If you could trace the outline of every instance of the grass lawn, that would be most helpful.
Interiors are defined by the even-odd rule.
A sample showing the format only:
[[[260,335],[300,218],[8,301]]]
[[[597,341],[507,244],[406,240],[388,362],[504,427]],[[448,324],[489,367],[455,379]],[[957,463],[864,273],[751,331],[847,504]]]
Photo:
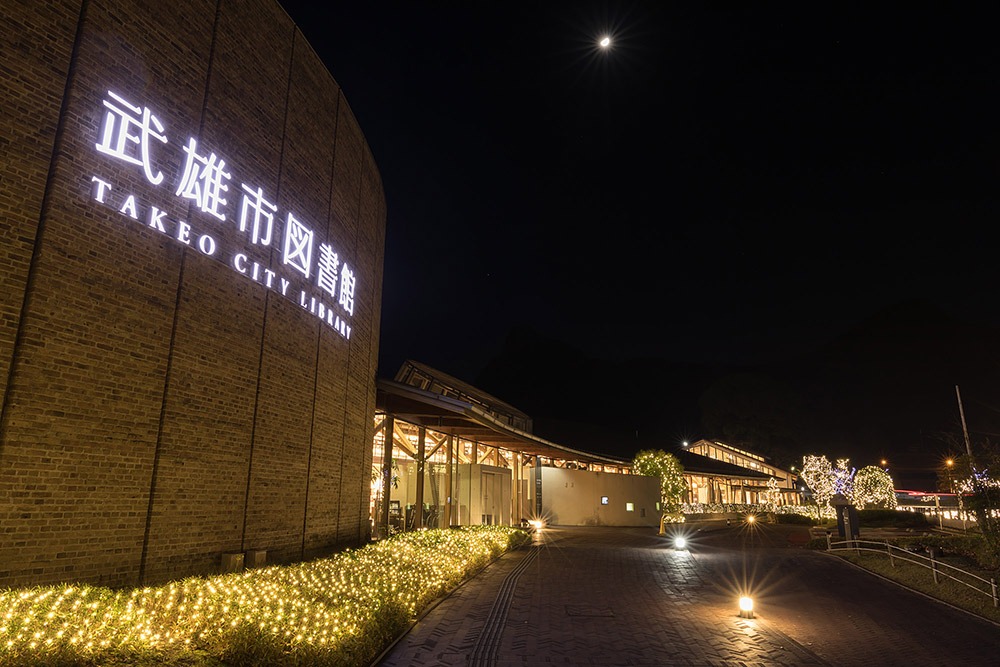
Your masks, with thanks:
[[[945,572],[977,587],[978,591],[939,574],[939,583],[935,583],[932,571],[926,567],[910,563],[895,557],[891,563],[887,555],[862,551],[859,555],[852,551],[836,551],[835,554],[865,569],[889,579],[1000,624],[1000,611],[993,603],[989,581],[998,578],[996,570],[983,570],[968,559],[958,556],[943,556],[939,561],[966,571],[984,579],[986,583],[963,576],[947,568],[941,568],[939,572]],[[913,558],[924,564],[924,559]]]

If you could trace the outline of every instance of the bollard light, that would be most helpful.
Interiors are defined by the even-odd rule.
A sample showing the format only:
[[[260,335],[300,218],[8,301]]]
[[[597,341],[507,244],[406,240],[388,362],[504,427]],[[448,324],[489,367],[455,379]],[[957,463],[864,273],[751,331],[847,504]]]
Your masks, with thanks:
[[[674,539],[674,548],[682,550],[686,548],[686,544],[687,544],[686,540],[683,536],[679,536]]]
[[[743,596],[739,598],[740,617],[745,618],[754,618],[753,605],[753,599],[747,596]]]

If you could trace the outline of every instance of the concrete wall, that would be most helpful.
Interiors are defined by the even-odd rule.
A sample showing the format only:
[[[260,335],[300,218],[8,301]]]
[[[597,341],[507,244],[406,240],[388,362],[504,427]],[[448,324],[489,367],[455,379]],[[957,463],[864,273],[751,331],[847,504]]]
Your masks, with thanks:
[[[141,2],[122,0],[11,1],[0,10],[0,101],[0,396],[0,587],[74,580],[124,586],[217,571],[222,553],[266,549],[271,562],[286,562],[365,542],[369,528],[367,513],[386,210],[380,177],[363,135],[337,83],[275,0]],[[225,161],[226,204],[181,195],[191,139],[207,170],[210,153]],[[110,105],[125,108],[109,91],[136,108],[132,136],[149,127],[148,151],[128,140],[119,155],[102,152]],[[329,294],[319,282],[319,244],[328,244],[355,275],[353,314],[341,302],[342,284]],[[240,229],[244,183],[274,205],[271,243],[253,243],[252,224]],[[290,213],[312,233],[310,262],[299,272],[283,243]]]
[[[546,467],[534,469],[534,474],[542,474],[542,516],[547,523],[555,525],[652,526],[658,527],[660,515],[656,507],[659,497],[659,480],[649,477]],[[607,504],[602,504],[602,497],[607,497]]]

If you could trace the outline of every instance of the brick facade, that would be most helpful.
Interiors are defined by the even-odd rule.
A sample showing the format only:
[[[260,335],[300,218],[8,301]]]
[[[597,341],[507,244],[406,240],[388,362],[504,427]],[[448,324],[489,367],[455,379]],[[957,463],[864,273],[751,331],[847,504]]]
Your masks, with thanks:
[[[367,515],[386,209],[380,176],[364,137],[338,85],[275,0],[140,2],[125,0],[11,0],[0,13],[0,369],[0,587],[78,581],[120,586],[147,583],[218,571],[223,553],[266,549],[269,562],[288,562],[363,543],[369,534]],[[124,149],[145,166],[100,151],[111,92],[157,118],[167,141],[150,138],[148,161],[137,144]],[[230,176],[220,218],[191,198],[179,195],[191,137],[201,158],[215,152]],[[352,315],[317,282],[320,243],[329,244],[357,278]],[[252,243],[250,227],[239,229],[244,183],[275,205],[271,244]],[[284,236],[289,213],[314,233],[308,276],[284,260]],[[351,327],[349,337],[335,328],[330,311]]]

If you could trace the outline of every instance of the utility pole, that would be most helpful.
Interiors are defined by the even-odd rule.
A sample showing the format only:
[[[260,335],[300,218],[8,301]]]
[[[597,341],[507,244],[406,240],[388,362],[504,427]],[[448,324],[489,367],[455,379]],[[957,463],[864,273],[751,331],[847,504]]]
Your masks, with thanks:
[[[956,393],[963,432],[964,439],[970,464],[970,468],[973,472],[975,470],[969,435],[966,424],[960,393],[959,386],[955,384]]]

